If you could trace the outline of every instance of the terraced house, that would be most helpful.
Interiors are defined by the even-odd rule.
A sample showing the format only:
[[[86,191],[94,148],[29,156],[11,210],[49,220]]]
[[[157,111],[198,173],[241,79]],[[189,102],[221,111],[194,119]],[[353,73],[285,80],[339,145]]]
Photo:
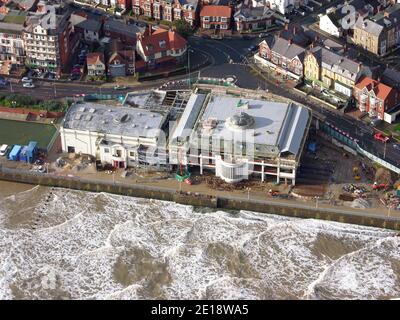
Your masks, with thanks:
[[[390,110],[396,106],[400,103],[400,96],[398,90],[391,87],[373,79],[368,77],[363,77],[356,85],[354,89],[354,98],[356,99],[359,110],[363,112],[368,112],[369,116],[373,118],[376,117],[379,119],[384,120],[385,112]]]
[[[310,82],[314,87],[331,89],[348,97],[351,97],[353,88],[361,75],[366,75],[370,73],[369,68],[363,67],[361,63],[357,62],[335,53],[327,49],[318,46],[310,49],[306,54],[304,61],[304,78]]]
[[[364,19],[363,17],[358,18],[354,28],[353,40],[355,44],[360,46],[366,50],[379,56],[385,55],[389,51],[400,44],[400,4],[398,3],[384,10],[369,18]]]
[[[263,66],[268,67],[279,73],[290,77],[296,80],[300,80],[303,76],[303,62],[306,49],[292,42],[292,40],[287,40],[281,37],[275,36],[262,41],[259,46],[259,51],[254,57],[257,62]]]
[[[188,22],[191,26],[195,26],[197,24],[199,13],[199,5],[197,0],[132,0],[132,11],[136,16],[142,15],[158,20],[163,20],[171,22],[183,19]]]

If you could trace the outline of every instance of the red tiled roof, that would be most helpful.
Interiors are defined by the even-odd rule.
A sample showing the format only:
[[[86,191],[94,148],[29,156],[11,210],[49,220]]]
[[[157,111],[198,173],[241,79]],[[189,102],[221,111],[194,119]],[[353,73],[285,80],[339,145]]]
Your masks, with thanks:
[[[374,92],[377,97],[383,100],[385,100],[391,92],[394,89],[390,87],[373,79],[369,77],[364,77],[355,85],[358,89],[362,90],[366,87],[369,92],[373,89]]]
[[[225,17],[230,18],[232,13],[232,11],[231,7],[225,6],[211,5],[207,5],[202,8],[200,15],[201,17],[206,16],[221,17]]]
[[[187,41],[175,31],[171,31],[160,28],[150,35],[145,36],[140,40],[144,53],[146,56],[150,55],[169,50],[174,50],[183,49],[186,45]],[[161,44],[164,43],[164,45]]]
[[[104,57],[103,53],[89,53],[87,56],[87,65],[89,65],[98,64],[96,63],[100,60],[104,65]]]

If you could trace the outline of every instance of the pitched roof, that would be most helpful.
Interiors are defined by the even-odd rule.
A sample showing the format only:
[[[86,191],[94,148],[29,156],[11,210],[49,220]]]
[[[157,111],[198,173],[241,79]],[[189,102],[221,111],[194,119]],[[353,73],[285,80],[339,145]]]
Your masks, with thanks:
[[[325,68],[343,76],[354,81],[356,80],[358,75],[361,70],[361,63],[352,60],[348,58],[327,49],[318,46],[311,49],[310,51],[317,59],[321,65]]]
[[[81,28],[87,30],[95,32],[99,32],[100,28],[101,30],[101,24],[103,24],[99,21],[91,19],[87,19],[77,24],[76,26]]]
[[[305,48],[301,47],[297,44],[293,43],[289,40],[276,36],[275,37],[264,40],[267,43],[271,50],[286,58],[291,60],[297,56],[301,59],[305,52]]]
[[[368,77],[363,77],[356,85],[357,88],[361,90],[365,88],[369,91],[373,91],[377,97],[383,100],[385,100],[394,89],[389,86],[388,86],[373,79]]]
[[[127,24],[118,20],[114,19],[109,19],[104,22],[103,30],[104,29],[105,31],[114,32],[120,34],[126,35],[127,36],[136,37],[136,34],[144,31],[144,29],[132,24]]]
[[[227,6],[213,5],[207,5],[203,7],[200,13],[200,16],[207,16],[226,17],[231,17],[232,13],[232,11],[231,7]]]
[[[101,62],[104,64],[104,57],[103,53],[99,53],[95,52],[93,53],[89,53],[87,56],[87,65],[90,65],[97,64],[99,60]]]
[[[157,53],[169,50],[174,50],[183,49],[186,45],[187,41],[181,36],[177,32],[164,29],[160,28],[150,35],[144,36],[139,41],[141,44],[145,55],[148,56]]]

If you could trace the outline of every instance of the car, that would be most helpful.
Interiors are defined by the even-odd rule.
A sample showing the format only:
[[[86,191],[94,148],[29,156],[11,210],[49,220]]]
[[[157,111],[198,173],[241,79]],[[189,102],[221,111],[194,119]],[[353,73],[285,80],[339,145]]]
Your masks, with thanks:
[[[382,121],[381,119],[377,118],[372,120],[371,119],[370,125],[374,127],[375,127],[381,123]]]
[[[31,81],[33,80],[28,77],[24,77],[20,80],[23,82],[27,82],[25,83],[33,82]]]
[[[324,89],[320,92],[325,96],[329,96],[329,92],[325,89]]]
[[[380,132],[379,132],[375,134],[374,137],[377,140],[385,143],[389,141],[389,137],[386,136]]]
[[[258,45],[253,45],[249,47],[248,50],[248,51],[252,51],[250,52],[257,50],[258,49]]]
[[[400,144],[393,144],[393,148],[400,151]]]
[[[25,82],[23,85],[24,88],[35,88],[35,85],[31,82]]]
[[[115,87],[114,85],[114,90],[125,90],[128,88],[126,86],[122,85],[116,85]]]
[[[9,147],[8,146],[7,144],[3,144],[0,148],[0,156],[5,156],[7,152]]]

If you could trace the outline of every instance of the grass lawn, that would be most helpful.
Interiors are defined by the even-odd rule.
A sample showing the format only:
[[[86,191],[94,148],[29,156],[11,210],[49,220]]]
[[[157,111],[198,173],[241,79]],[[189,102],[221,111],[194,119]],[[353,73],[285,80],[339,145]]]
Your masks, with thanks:
[[[27,145],[31,141],[37,141],[40,148],[46,149],[51,140],[56,132],[56,128],[52,125],[17,121],[12,120],[0,119],[0,144],[7,144],[11,146],[12,144]]]

